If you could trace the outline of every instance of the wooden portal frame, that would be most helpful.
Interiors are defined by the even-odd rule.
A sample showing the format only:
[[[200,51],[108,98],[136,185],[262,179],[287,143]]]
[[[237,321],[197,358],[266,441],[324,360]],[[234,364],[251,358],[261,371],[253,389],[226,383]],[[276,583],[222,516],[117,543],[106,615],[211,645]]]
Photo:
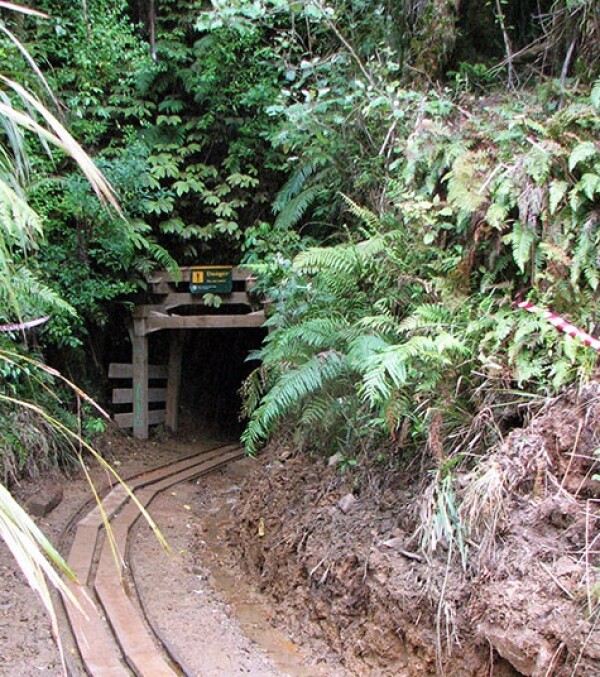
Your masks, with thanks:
[[[161,297],[157,303],[137,305],[132,314],[131,340],[132,344],[132,394],[133,414],[120,414],[121,421],[131,425],[134,437],[147,440],[150,424],[164,421],[167,429],[175,433],[178,428],[178,414],[183,344],[185,331],[193,329],[228,328],[254,328],[263,326],[265,321],[264,305],[252,300],[249,294],[255,280],[251,271],[240,267],[233,268],[232,274],[233,282],[244,289],[234,291],[226,295],[220,295],[222,304],[231,304],[245,307],[248,312],[233,314],[194,314],[178,315],[172,312],[183,306],[197,310],[206,310],[203,296],[177,291],[177,283],[190,281],[192,267],[182,267],[179,281],[166,271],[155,272],[148,280],[150,294]],[[169,341],[169,354],[164,419],[148,409],[152,399],[153,389],[149,388],[150,368],[148,357],[148,335],[161,330],[172,330]]]

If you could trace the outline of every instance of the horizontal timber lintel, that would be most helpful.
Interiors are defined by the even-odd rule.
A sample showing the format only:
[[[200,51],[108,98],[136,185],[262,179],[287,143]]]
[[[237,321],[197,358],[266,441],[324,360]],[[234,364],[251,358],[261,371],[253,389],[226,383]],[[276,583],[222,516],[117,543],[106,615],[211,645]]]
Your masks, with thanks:
[[[174,276],[169,271],[154,271],[148,278],[148,282],[154,285],[163,282],[175,282]],[[242,281],[246,280],[254,275],[250,270],[239,267],[234,267],[232,271],[232,277],[233,281]],[[180,267],[181,275],[180,282],[189,282],[191,279],[191,272],[194,267]]]
[[[128,404],[133,402],[133,388],[118,388],[112,390],[112,402],[115,404]],[[167,388],[148,388],[148,402],[166,402]]]
[[[134,420],[134,413],[123,413],[121,414],[114,414],[114,420],[119,428],[132,428]],[[165,412],[164,408],[159,410],[152,410],[148,412],[148,425],[154,425],[163,423],[165,419]]]
[[[203,295],[187,293],[177,293],[173,292],[168,294],[159,304],[147,304],[136,306],[133,315],[134,318],[144,318],[149,316],[153,312],[165,312],[172,309],[184,306],[205,306]],[[227,295],[220,295],[222,305],[234,304],[250,306],[248,295],[244,292],[233,292]]]
[[[136,335],[141,336],[157,331],[165,329],[226,328],[244,328],[261,327],[266,320],[263,310],[246,314],[232,315],[210,315],[149,317],[141,321],[134,322],[134,328]]]
[[[133,379],[133,366],[129,363],[111,363],[109,366],[109,370],[108,377],[112,379]],[[167,379],[168,374],[167,365],[148,365],[148,374],[150,379]]]

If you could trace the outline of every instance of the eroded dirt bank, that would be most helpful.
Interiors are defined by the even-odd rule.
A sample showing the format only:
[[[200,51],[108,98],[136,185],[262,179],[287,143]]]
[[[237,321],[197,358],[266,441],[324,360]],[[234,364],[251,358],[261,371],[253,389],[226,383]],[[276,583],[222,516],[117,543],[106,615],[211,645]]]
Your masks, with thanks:
[[[450,542],[439,533],[428,534],[439,541],[435,550],[423,546],[424,527],[440,503],[441,491],[432,489],[431,476],[416,464],[394,471],[380,467],[374,461],[350,472],[328,464],[327,459],[293,452],[289,446],[273,444],[260,458],[260,466],[244,484],[229,537],[231,549],[238,550],[250,576],[278,606],[280,624],[341,654],[346,668],[358,675],[388,676],[436,675],[600,675],[600,627],[598,611],[599,483],[592,479],[598,471],[596,450],[600,444],[600,388],[593,384],[580,393],[546,406],[525,429],[514,430],[500,447],[492,451],[477,471],[455,470],[456,505],[461,504],[461,520],[469,526],[467,560],[462,568],[458,540]]]

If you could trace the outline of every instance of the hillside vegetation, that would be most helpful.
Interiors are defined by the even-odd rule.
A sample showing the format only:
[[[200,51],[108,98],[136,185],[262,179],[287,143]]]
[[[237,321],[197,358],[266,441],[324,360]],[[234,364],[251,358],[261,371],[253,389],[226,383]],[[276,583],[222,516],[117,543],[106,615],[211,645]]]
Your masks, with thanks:
[[[598,443],[587,422],[594,419],[597,352],[515,305],[524,298],[555,312],[592,335],[598,330],[600,211],[600,9],[596,0],[331,0],[161,0],[36,1],[43,15],[2,7],[0,43],[3,59],[0,254],[0,325],[45,316],[52,318],[34,337],[15,331],[0,332],[0,465],[5,483],[52,463],[64,463],[70,453],[50,424],[57,421],[93,437],[104,425],[57,385],[52,371],[33,368],[30,357],[52,365],[101,398],[109,349],[127,342],[125,323],[132,302],[142,296],[148,271],[177,264],[241,262],[253,268],[270,303],[269,336],[255,356],[261,363],[243,387],[246,448],[255,454],[271,439],[292,455],[309,454],[318,468],[330,460],[340,487],[374,505],[390,477],[412,478],[396,513],[417,505],[398,528],[427,561],[456,567],[465,590],[494,565],[487,557],[516,510],[524,521],[524,505],[560,498],[573,513],[564,529],[584,529],[584,540],[566,541],[544,563],[553,566],[564,555],[581,575],[571,602],[580,612],[577,640],[554,633],[544,638],[548,657],[512,659],[512,667],[526,674],[569,674],[591,663],[598,647]],[[121,209],[106,210],[81,171],[41,128],[61,122],[88,151],[113,187]],[[432,669],[441,670],[455,643],[450,629],[442,643],[441,618],[451,619],[454,607],[446,605],[444,575],[431,599],[438,650]],[[561,432],[535,431],[539,415],[562,410],[568,411],[569,444],[556,442]],[[509,650],[488,629],[481,635],[510,662]],[[15,108],[31,116],[32,123],[15,124]],[[534,519],[553,519],[550,509]]]

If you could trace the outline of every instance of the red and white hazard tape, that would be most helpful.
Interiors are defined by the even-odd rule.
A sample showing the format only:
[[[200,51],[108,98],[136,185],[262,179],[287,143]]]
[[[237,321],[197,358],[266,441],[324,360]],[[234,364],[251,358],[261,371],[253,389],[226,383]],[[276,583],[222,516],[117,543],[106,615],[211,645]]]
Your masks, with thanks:
[[[587,346],[592,348],[600,353],[600,340],[582,330],[550,311],[542,309],[528,301],[524,301],[517,304],[518,307],[534,314],[540,315],[557,329],[567,334],[573,338],[577,338]]]

